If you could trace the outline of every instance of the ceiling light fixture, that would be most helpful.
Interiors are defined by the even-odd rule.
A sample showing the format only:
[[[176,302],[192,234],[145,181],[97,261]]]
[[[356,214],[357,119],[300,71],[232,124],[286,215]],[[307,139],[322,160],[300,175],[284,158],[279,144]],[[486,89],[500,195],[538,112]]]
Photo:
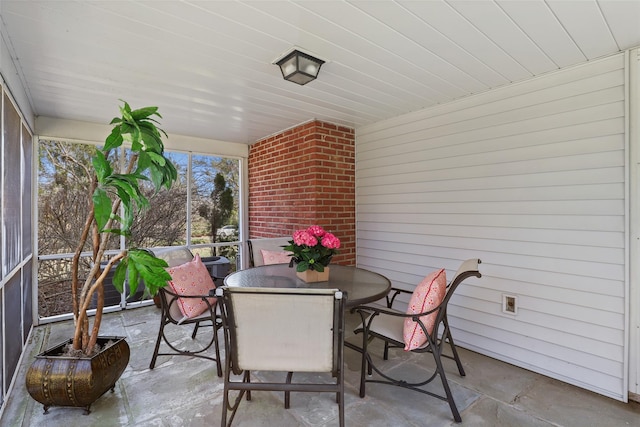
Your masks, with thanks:
[[[284,79],[296,83],[300,85],[304,85],[317,78],[319,72],[322,65],[326,62],[307,53],[303,52],[298,48],[294,48],[291,52],[286,53],[280,58],[273,62],[280,67]]]

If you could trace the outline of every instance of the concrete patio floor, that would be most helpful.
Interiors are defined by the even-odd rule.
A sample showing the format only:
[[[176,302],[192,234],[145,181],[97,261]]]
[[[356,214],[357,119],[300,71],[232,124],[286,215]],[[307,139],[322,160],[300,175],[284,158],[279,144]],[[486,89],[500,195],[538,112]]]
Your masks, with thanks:
[[[360,360],[359,353],[346,349],[345,374],[345,409],[347,426],[508,426],[529,427],[558,426],[595,427],[640,426],[640,404],[633,402],[625,404],[461,348],[461,356],[467,376],[460,377],[453,361],[445,359],[445,368],[463,421],[460,425],[454,422],[447,403],[425,395],[385,385],[367,384],[367,397],[360,399],[358,393]],[[53,407],[44,415],[42,406],[29,397],[24,384],[26,370],[36,354],[68,338],[71,333],[71,321],[40,326],[34,329],[14,387],[0,419],[0,426],[100,426],[210,426],[220,424],[223,383],[216,375],[213,362],[197,358],[160,356],[155,370],[148,370],[159,323],[159,310],[154,305],[105,315],[102,335],[125,335],[131,349],[131,359],[114,392],[108,392],[93,404],[89,416],[82,409]],[[337,426],[337,406],[331,393],[293,393],[290,409],[284,410],[282,393],[254,392],[252,402],[243,401],[233,425],[250,427]],[[388,368],[411,375],[421,371],[417,356],[399,351],[399,361],[389,362]],[[191,342],[189,326],[172,332],[176,338]],[[203,329],[198,335],[204,337],[211,329]],[[357,318],[349,317],[349,324],[355,325]],[[357,338],[350,334],[348,341],[357,342]]]

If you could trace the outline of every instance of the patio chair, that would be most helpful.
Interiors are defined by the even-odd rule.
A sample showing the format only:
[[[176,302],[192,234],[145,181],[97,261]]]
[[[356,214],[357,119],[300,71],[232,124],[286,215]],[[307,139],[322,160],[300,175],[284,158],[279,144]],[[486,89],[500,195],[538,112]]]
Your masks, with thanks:
[[[442,356],[455,360],[461,377],[465,375],[461,362],[452,337],[447,315],[447,306],[458,285],[471,276],[481,277],[478,266],[481,262],[478,258],[464,261],[449,284],[440,276],[443,281],[440,298],[430,299],[431,306],[425,301],[419,302],[412,311],[412,300],[406,313],[391,308],[397,295],[404,293],[416,295],[415,291],[410,291],[393,288],[387,300],[387,308],[366,305],[353,307],[361,316],[362,322],[353,332],[363,334],[361,375],[360,384],[360,396],[365,397],[365,386],[367,382],[394,385],[429,395],[448,402],[455,421],[462,422],[450,389],[442,363]],[[428,353],[432,355],[435,365],[434,371],[423,380],[393,378],[375,365],[368,349],[370,342],[376,337],[384,342],[384,353],[383,357],[386,361],[389,356],[389,348],[403,348],[414,353]],[[444,390],[444,395],[421,388],[439,376]],[[435,277],[444,270],[430,274],[422,283],[435,284]],[[383,379],[367,379],[366,374],[371,375],[374,370]],[[453,355],[444,354],[443,350],[448,341]],[[424,338],[423,342],[406,341],[414,339],[418,335]],[[433,284],[431,289],[436,289],[437,285]],[[428,281],[434,277],[434,282]]]
[[[216,287],[204,264],[198,263],[189,249],[184,247],[153,250],[156,256],[165,260],[169,265],[170,269],[177,268],[199,269],[202,284],[197,295],[189,295],[179,292],[168,283],[164,288],[159,289],[160,304],[161,312],[160,325],[152,358],[150,364],[150,369],[154,369],[158,356],[174,356],[179,355],[207,359],[215,362],[218,377],[222,377],[222,368],[219,345],[218,330],[222,328],[222,321],[218,311],[217,299],[209,294]],[[192,343],[192,345],[181,345],[182,339],[174,333],[168,333],[167,325],[174,325],[178,327],[187,327],[194,325],[190,338],[194,341],[201,326],[212,327],[212,334],[202,343]],[[210,356],[207,352],[214,345],[215,356]],[[162,341],[170,349],[160,351]],[[192,315],[184,310],[195,310]]]
[[[215,290],[221,305],[227,352],[221,426],[230,426],[245,394],[247,401],[251,400],[251,391],[284,391],[284,407],[290,408],[290,392],[327,392],[336,393],[336,400],[339,406],[339,424],[344,427],[344,375],[343,370],[344,314],[346,295],[337,289],[295,288],[222,287]],[[273,371],[287,373],[281,382],[252,382],[251,371]],[[334,378],[316,382],[292,381],[294,372],[331,373]],[[232,380],[231,375],[241,376],[240,382]],[[234,391],[239,393],[233,399],[229,396]]]
[[[444,330],[447,333],[446,340],[450,346],[452,354],[451,355],[443,353],[441,356],[446,358],[453,359],[456,363],[460,376],[466,376],[465,372],[457,351],[450,329],[446,311],[445,311],[443,320]],[[396,288],[392,288],[391,292],[386,296],[386,304],[389,309],[393,309],[393,307],[396,297],[401,294],[407,294],[412,292]],[[451,289],[452,285],[462,273],[466,272],[469,265],[467,262],[463,262],[460,266],[447,286],[447,290]],[[392,344],[385,340],[384,347],[383,359],[388,361],[388,351]],[[478,264],[482,262],[479,259]]]
[[[283,248],[284,245],[288,245],[291,238],[290,236],[285,236],[283,237],[267,238],[251,239],[247,241],[249,252],[249,259],[250,267],[254,267],[261,266],[266,264],[264,255],[266,254],[271,255],[272,258],[282,258],[281,263],[289,263],[290,258]]]

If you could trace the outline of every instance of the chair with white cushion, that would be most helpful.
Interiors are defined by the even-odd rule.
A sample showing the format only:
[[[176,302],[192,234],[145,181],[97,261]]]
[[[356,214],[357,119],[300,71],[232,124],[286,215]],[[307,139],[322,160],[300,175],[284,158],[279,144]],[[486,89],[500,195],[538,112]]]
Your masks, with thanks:
[[[285,409],[290,407],[290,392],[327,392],[336,393],[336,399],[339,406],[339,425],[344,427],[344,383],[343,362],[345,294],[336,289],[298,288],[223,287],[215,290],[220,301],[225,334],[225,344],[227,351],[221,426],[231,425],[243,397],[251,401],[251,391],[284,391]],[[251,371],[271,371],[283,373],[283,381],[260,382],[251,377]],[[319,375],[318,381],[292,381],[294,372],[331,373],[327,376]],[[241,375],[240,381],[232,380],[232,375]],[[229,397],[232,392],[237,392],[234,398]]]
[[[455,290],[466,279],[473,276],[481,277],[478,267],[481,261],[477,259],[470,259],[463,262],[448,286],[444,269],[429,274],[416,288],[413,292],[392,287],[390,295],[387,299],[388,307],[382,308],[375,306],[358,306],[353,309],[361,315],[362,322],[353,332],[363,334],[360,396],[365,397],[365,386],[367,382],[393,385],[409,389],[447,401],[456,422],[461,422],[461,418],[450,389],[442,363],[442,356],[455,360],[461,377],[465,374],[452,337],[447,315],[447,306]],[[368,349],[370,342],[377,338],[385,343],[384,360],[389,357],[388,348],[401,348],[416,353],[430,353],[436,365],[432,372],[423,380],[412,378],[394,378],[377,367]],[[412,294],[407,311],[404,312],[391,308],[397,295],[403,293]],[[421,388],[433,381],[436,377],[440,378],[444,391],[444,395]],[[443,350],[447,342],[452,350],[452,355],[444,354]],[[370,376],[374,370],[381,378],[366,378],[367,372]]]

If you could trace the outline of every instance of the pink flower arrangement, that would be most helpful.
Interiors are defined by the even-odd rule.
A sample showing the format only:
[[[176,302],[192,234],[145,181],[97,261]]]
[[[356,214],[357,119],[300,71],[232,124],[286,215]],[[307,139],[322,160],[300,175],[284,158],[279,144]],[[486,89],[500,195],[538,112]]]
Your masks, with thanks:
[[[298,230],[293,233],[293,240],[289,241],[289,244],[283,248],[293,253],[291,264],[296,263],[296,271],[301,272],[308,270],[314,270],[319,272],[323,272],[324,268],[328,266],[333,256],[339,252],[336,250],[340,248],[340,240],[333,234],[325,231],[321,226],[313,225],[306,229]]]

